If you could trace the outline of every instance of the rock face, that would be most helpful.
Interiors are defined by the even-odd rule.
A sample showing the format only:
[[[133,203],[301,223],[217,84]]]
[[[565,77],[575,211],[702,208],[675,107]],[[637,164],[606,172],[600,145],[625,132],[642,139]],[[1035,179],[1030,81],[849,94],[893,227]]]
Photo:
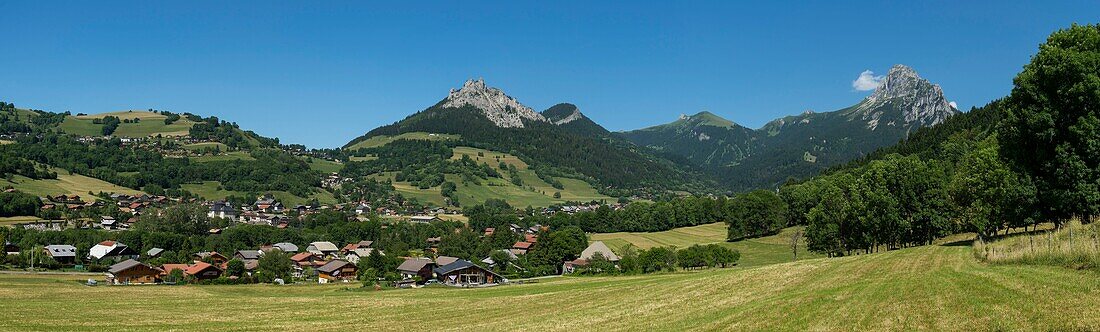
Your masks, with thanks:
[[[886,111],[891,109],[900,110],[904,123],[891,122],[887,124],[910,127],[914,126],[929,126],[941,123],[948,117],[959,113],[945,97],[939,85],[933,84],[922,78],[910,67],[898,64],[893,67],[872,94],[856,106],[853,113],[861,115],[866,122],[869,129],[875,130],[881,125],[880,120]]]
[[[486,86],[483,79],[469,80],[464,83],[463,87],[457,90],[452,89],[441,106],[446,107],[457,108],[467,105],[480,109],[486,117],[499,127],[506,128],[524,128],[523,120],[549,122],[542,115],[530,108],[520,103],[515,99],[505,94],[502,90]]]

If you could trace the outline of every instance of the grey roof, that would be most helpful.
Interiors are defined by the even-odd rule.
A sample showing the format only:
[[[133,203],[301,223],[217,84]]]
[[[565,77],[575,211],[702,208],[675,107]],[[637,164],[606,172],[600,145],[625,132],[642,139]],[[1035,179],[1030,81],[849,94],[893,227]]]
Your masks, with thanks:
[[[309,247],[317,250],[323,252],[335,251],[339,251],[339,249],[336,245],[331,242],[323,241],[319,241],[317,242],[312,242]]]
[[[518,256],[509,250],[502,249],[500,250],[496,250],[502,252],[509,256],[510,259],[514,261],[518,259]],[[491,255],[482,260],[483,263],[489,264],[491,265],[497,263],[492,259],[492,255],[490,254]]]
[[[450,264],[455,262],[459,260],[460,259],[456,257],[446,256],[438,256],[435,261],[436,265],[442,266]]]
[[[137,266],[145,265],[145,264],[136,260],[132,259],[127,260],[113,265],[107,271],[112,274],[116,274],[129,269],[133,268]]]
[[[332,260],[323,266],[318,268],[317,267],[317,271],[326,273],[331,274],[342,268],[347,265],[351,264],[350,262],[342,260]]]
[[[160,248],[153,248],[149,250],[148,250],[146,254],[151,257],[159,256],[160,254],[164,252],[164,249]]]
[[[375,248],[357,248],[359,249],[355,249],[348,253],[348,255],[354,254],[355,255],[361,257],[367,257],[373,253],[374,249]],[[385,254],[380,251],[379,252],[380,256]]]
[[[272,246],[275,248],[277,248],[282,251],[285,252],[293,253],[299,251],[299,250],[298,246],[291,243],[284,242],[282,243],[277,243]]]
[[[483,268],[469,261],[465,260],[458,260],[453,263],[438,267],[433,270],[436,274],[443,275],[466,268],[475,267],[486,272],[495,276],[499,277],[501,276],[489,270]]]
[[[412,258],[406,260],[396,268],[400,271],[411,272],[417,272],[419,271],[429,264],[433,264],[430,260],[426,259],[420,259]]]
[[[242,256],[240,257],[246,260],[258,260],[262,254],[259,250],[238,250],[236,254]]]
[[[602,242],[600,241],[595,241],[582,251],[579,258],[582,259],[587,260],[591,259],[594,254],[598,252],[602,254],[607,260],[612,261],[619,261],[620,257],[616,255],[613,251]]]
[[[45,247],[45,249],[51,257],[76,257],[76,247],[69,245],[49,245]]]

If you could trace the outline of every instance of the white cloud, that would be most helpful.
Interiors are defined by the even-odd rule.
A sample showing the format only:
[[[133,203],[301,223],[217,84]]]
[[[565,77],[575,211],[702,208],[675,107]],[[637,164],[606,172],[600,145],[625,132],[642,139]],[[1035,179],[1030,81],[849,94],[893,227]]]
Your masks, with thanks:
[[[883,76],[874,76],[873,72],[869,70],[866,70],[861,73],[857,79],[852,82],[852,86],[855,90],[860,91],[868,91],[876,89],[879,86],[880,82],[883,78]]]
[[[955,101],[951,101],[950,103],[949,101],[949,105],[953,108],[958,109],[957,103]]]

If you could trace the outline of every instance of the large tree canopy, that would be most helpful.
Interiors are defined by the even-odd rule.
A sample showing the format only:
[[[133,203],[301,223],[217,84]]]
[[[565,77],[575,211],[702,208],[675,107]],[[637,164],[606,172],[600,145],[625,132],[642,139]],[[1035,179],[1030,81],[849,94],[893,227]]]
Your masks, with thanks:
[[[1000,129],[1003,155],[1025,173],[1033,176],[1038,192],[1040,213],[1056,222],[1075,216],[1090,218],[1100,213],[1100,25],[1075,26],[1053,33],[1032,60],[1015,79],[1015,86],[1008,100],[1006,119]]]

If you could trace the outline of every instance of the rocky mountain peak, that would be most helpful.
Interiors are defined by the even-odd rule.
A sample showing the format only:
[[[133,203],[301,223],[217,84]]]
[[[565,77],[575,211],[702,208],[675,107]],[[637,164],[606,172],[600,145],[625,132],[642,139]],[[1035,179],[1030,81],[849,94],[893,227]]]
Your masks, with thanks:
[[[910,67],[899,64],[892,67],[889,72],[880,82],[875,91],[856,107],[856,112],[862,114],[864,120],[868,120],[868,128],[875,129],[879,125],[879,120],[883,114],[883,107],[888,103],[892,104],[903,113],[904,124],[890,123],[894,125],[907,125],[918,124],[923,127],[942,123],[947,117],[959,113],[944,96],[942,90],[939,85],[933,84],[922,78]]]
[[[523,120],[548,122],[548,120],[540,114],[532,109],[520,103],[497,88],[487,86],[483,79],[467,80],[459,90],[452,89],[441,106],[456,108],[468,105],[480,109],[486,117],[499,127],[508,128],[524,128]]]

